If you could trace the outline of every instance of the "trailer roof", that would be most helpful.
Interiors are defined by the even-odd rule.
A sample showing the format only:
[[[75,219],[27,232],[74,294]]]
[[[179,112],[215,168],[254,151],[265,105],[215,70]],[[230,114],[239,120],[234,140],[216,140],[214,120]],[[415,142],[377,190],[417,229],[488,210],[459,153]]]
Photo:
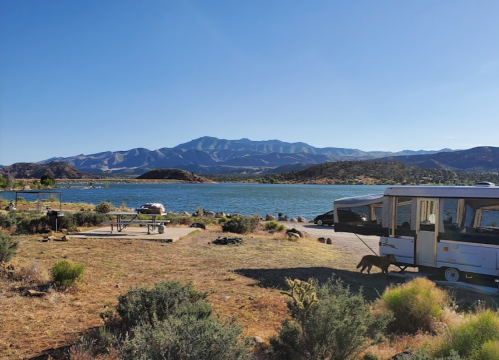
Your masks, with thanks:
[[[452,198],[456,197],[463,198],[499,198],[499,187],[493,186],[396,186],[386,188],[384,195],[387,196],[430,197],[436,197],[440,198],[445,197]]]

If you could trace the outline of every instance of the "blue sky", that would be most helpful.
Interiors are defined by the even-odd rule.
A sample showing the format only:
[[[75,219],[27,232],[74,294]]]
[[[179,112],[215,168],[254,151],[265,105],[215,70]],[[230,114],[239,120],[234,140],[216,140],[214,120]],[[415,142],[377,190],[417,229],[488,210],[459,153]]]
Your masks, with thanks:
[[[153,149],[173,146],[205,135],[228,139],[301,141],[317,147],[334,147],[389,151],[450,148],[465,149],[477,146],[499,146],[499,0],[406,0],[245,1],[108,0],[104,1],[0,0],[0,164],[7,165],[17,162],[35,162],[53,157],[132,149],[138,147]]]

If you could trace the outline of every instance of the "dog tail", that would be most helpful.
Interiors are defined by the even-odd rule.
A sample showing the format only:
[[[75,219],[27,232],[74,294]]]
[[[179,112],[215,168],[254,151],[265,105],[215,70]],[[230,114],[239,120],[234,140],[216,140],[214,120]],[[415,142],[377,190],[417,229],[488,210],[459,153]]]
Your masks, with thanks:
[[[362,259],[357,266],[356,268],[360,268],[362,265]]]

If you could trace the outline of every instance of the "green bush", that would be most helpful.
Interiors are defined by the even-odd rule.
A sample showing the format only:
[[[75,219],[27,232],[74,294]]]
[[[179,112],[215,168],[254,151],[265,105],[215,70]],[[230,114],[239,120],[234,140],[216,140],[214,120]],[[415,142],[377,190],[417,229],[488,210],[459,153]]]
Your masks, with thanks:
[[[256,217],[236,216],[231,218],[226,222],[222,224],[222,228],[223,232],[228,232],[240,234],[250,233],[254,231],[260,219]]]
[[[284,320],[278,338],[270,338],[272,356],[276,358],[289,359],[317,359],[346,360],[353,359],[370,345],[380,342],[386,325],[391,319],[389,314],[376,317],[371,313],[369,305],[365,301],[361,294],[352,294],[348,287],[344,287],[341,281],[329,279],[323,286],[318,288],[316,293],[318,302],[314,301],[313,291],[302,282],[297,291],[293,291],[289,294],[293,298],[287,303],[294,321]],[[313,281],[308,283],[314,285]]]
[[[201,318],[188,314],[176,317],[172,316],[166,318],[162,321],[155,321],[151,324],[143,323],[134,328],[133,337],[126,340],[123,345],[122,356],[123,360],[148,359],[217,360],[238,360],[247,358],[248,342],[240,341],[241,327],[230,320],[222,323],[211,317]]]
[[[74,226],[86,226],[84,227],[96,226],[109,219],[109,215],[97,212],[81,211],[76,213],[72,214]]]
[[[452,349],[456,351],[462,356],[475,360],[479,360],[486,359],[479,356],[481,354],[485,356],[496,347],[499,340],[499,314],[490,310],[485,310],[473,315],[465,322],[450,329],[449,333],[435,351],[434,356],[446,356],[450,354]]]
[[[80,281],[83,277],[84,272],[85,268],[83,264],[81,264],[67,260],[62,260],[55,263],[53,268],[51,270],[52,280],[56,287],[63,287],[61,288],[69,287],[75,284],[75,282]]]
[[[427,331],[431,331],[433,319],[441,317],[444,306],[448,304],[449,300],[448,294],[444,291],[437,288],[434,282],[424,278],[417,278],[407,283],[388,288],[383,294],[377,305],[381,304],[381,308],[385,307],[394,314],[394,321],[389,325],[390,331],[409,333],[414,333],[420,330]]]
[[[286,229],[285,225],[281,224],[274,220],[273,220],[266,222],[264,225],[264,229],[270,232],[280,232],[285,230]]]
[[[107,213],[112,211],[115,210],[115,207],[109,202],[104,201],[95,206],[95,211],[99,213]]]
[[[489,341],[483,344],[481,348],[477,353],[476,357],[474,357],[478,360],[499,360],[499,340],[494,340],[496,341]]]
[[[7,234],[0,231],[0,263],[4,262],[8,262],[14,256],[19,244],[17,241],[12,240],[11,236]]]
[[[193,222],[192,218],[190,216],[173,214],[168,214],[164,217],[168,220],[170,220],[170,224],[173,225],[186,225],[188,226],[192,224]]]
[[[125,324],[129,327],[135,326],[141,323],[153,324],[155,320],[162,321],[168,317],[182,313],[192,314],[200,318],[205,318],[210,316],[212,312],[210,304],[205,301],[207,294],[198,292],[193,289],[191,285],[184,285],[176,281],[156,283],[153,288],[132,288],[124,295],[119,295],[118,300],[117,311]]]

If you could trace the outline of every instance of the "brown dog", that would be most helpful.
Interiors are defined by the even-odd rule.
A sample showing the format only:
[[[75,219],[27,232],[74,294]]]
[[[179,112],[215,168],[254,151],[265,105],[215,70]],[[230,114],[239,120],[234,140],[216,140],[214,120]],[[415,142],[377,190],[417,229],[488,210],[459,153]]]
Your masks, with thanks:
[[[386,274],[389,267],[392,263],[396,262],[396,257],[392,254],[388,254],[385,256],[381,257],[373,255],[367,255],[362,258],[357,267],[358,268],[362,267],[361,274],[367,267],[367,273],[370,274],[371,267],[375,266],[381,269],[382,273]]]

